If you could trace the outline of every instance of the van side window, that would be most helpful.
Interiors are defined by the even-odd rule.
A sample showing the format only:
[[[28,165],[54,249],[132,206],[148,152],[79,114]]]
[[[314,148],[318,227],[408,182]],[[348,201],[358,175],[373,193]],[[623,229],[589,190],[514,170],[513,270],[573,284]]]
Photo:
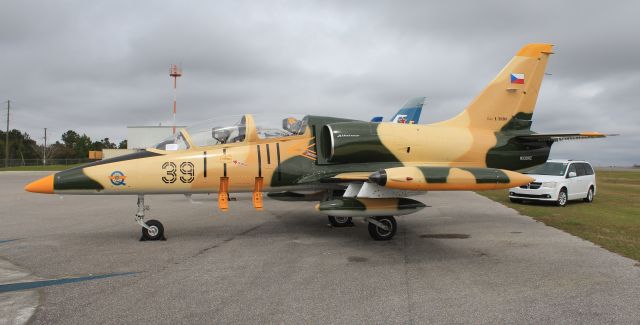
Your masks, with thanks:
[[[577,166],[576,167],[577,176],[582,176],[586,175],[586,171],[583,164],[581,163],[577,163],[573,165]]]
[[[586,175],[593,175],[594,173],[593,169],[592,169],[591,165],[590,165],[587,163],[583,163],[583,166],[586,172]]]
[[[570,165],[567,173],[567,178],[571,172],[575,172],[577,174],[576,168],[576,164],[574,163]]]

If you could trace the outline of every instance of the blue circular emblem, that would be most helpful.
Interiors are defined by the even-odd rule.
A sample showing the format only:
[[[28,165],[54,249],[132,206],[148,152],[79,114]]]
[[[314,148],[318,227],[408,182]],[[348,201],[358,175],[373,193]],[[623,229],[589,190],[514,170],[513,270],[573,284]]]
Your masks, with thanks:
[[[111,183],[115,186],[127,185],[125,183],[126,176],[120,171],[114,171],[109,178],[110,178]]]

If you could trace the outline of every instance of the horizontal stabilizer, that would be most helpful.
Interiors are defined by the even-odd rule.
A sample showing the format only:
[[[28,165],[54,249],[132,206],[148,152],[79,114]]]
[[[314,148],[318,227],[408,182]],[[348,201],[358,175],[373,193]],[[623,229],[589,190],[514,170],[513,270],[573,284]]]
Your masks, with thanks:
[[[515,139],[516,140],[524,142],[555,142],[569,140],[586,139],[599,138],[603,138],[607,136],[615,136],[615,134],[608,135],[597,132],[584,132],[580,133],[554,134],[534,134],[528,135],[516,136]]]

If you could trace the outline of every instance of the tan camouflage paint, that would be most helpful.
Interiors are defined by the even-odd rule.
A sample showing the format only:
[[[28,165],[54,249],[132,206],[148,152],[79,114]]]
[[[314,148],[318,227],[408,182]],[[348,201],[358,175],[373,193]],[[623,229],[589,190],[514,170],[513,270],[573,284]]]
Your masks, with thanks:
[[[516,172],[505,170],[495,170],[503,173],[507,176],[509,181],[504,183],[494,182],[478,182],[477,178],[469,171],[454,167],[449,170],[446,178],[446,182],[434,182],[430,183],[422,172],[416,167],[399,167],[386,169],[387,181],[384,187],[401,190],[418,191],[431,191],[435,190],[439,191],[462,190],[485,190],[504,189],[524,185],[534,181],[532,177]]]
[[[486,167],[485,154],[497,143],[495,132],[503,128],[510,119],[518,113],[533,113],[539,90],[549,56],[552,52],[552,44],[529,44],[522,48],[462,113],[452,119],[428,125],[406,125],[382,122],[378,130],[382,143],[394,153],[398,154],[402,161],[444,166],[467,166]],[[525,73],[525,85],[511,84],[510,73]],[[406,154],[406,147],[411,145],[411,153]]]
[[[260,146],[262,176],[264,180],[264,190],[269,191],[270,183],[277,166],[276,143],[279,143],[281,161],[297,156],[301,156],[313,141],[308,130],[302,135],[272,139],[259,139],[250,143],[244,142],[206,147],[200,147],[176,152],[153,149],[147,149],[163,155],[132,161],[124,161],[84,168],[84,172],[87,176],[101,184],[104,188],[101,194],[120,194],[143,193],[147,194],[162,193],[210,193],[219,191],[220,179],[224,174],[224,164],[226,163],[230,192],[249,192],[254,190],[255,178],[259,176],[258,165],[258,145]],[[180,165],[185,162],[192,163],[195,173],[191,182],[183,182],[181,177],[188,181],[190,177],[180,171]],[[113,185],[109,176],[115,171],[120,171],[126,176],[125,185]],[[162,168],[165,163],[173,163],[176,167],[176,173],[175,177],[169,173],[173,168]],[[204,163],[205,151],[207,162],[207,177],[204,176]],[[266,144],[269,144],[271,160],[267,163],[267,151]],[[167,180],[175,179],[174,183],[167,183],[163,181],[163,177]],[[74,192],[65,190],[60,192],[69,193]],[[81,194],[89,191],[84,190],[77,193]]]

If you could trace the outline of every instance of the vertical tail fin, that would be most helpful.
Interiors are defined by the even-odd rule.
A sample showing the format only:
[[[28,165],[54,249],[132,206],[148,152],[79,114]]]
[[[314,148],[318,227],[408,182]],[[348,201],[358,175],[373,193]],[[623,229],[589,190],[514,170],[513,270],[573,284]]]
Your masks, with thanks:
[[[426,97],[415,97],[406,102],[402,108],[396,113],[391,117],[389,121],[396,123],[407,124],[417,124],[419,121],[422,109]],[[384,118],[381,116],[374,116],[370,122],[378,123],[382,122]]]
[[[462,127],[488,129],[496,131],[519,130],[529,130],[532,117],[549,56],[552,52],[553,44],[527,44],[519,51],[488,85],[467,107],[464,111],[454,118],[441,122],[440,125]]]
[[[390,119],[391,122],[409,124],[417,124],[419,121],[422,109],[426,97],[417,97],[411,99],[405,103],[403,107]]]

